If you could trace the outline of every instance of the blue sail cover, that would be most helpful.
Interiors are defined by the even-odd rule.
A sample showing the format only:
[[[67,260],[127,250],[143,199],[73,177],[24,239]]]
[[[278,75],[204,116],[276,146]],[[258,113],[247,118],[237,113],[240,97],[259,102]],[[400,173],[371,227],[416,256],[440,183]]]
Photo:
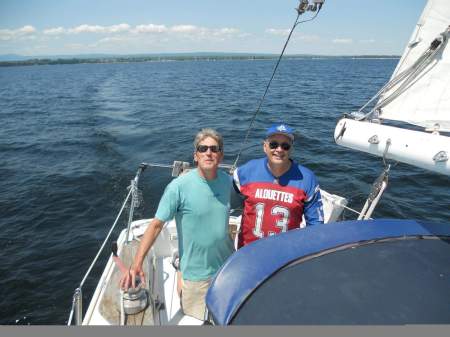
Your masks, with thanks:
[[[387,220],[348,221],[308,227],[304,229],[294,230],[257,241],[240,249],[228,259],[213,281],[206,297],[206,302],[211,317],[216,325],[241,324],[445,324],[450,324],[450,225],[404,220]]]

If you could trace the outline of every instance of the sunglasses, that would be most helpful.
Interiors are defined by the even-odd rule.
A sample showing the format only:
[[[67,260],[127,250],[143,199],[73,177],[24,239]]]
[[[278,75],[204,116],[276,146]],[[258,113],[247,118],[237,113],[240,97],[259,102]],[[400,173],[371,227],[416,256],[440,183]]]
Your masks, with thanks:
[[[197,151],[201,153],[205,153],[210,149],[212,153],[216,153],[221,152],[221,148],[217,145],[208,146],[206,145],[198,145],[197,147]]]
[[[283,150],[287,151],[291,148],[291,144],[285,142],[281,143],[279,143],[275,141],[272,141],[268,143],[270,149],[276,149],[280,146]]]

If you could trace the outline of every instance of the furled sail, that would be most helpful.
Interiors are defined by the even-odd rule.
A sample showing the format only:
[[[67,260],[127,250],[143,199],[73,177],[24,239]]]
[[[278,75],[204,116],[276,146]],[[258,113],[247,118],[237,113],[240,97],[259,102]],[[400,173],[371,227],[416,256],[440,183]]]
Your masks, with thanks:
[[[377,104],[379,113],[379,118],[393,120],[402,121],[436,131],[450,131],[450,42],[446,41],[450,38],[450,0],[429,0],[419,20],[408,44],[391,80],[408,72],[410,74],[383,93]],[[428,55],[428,59],[423,58]]]

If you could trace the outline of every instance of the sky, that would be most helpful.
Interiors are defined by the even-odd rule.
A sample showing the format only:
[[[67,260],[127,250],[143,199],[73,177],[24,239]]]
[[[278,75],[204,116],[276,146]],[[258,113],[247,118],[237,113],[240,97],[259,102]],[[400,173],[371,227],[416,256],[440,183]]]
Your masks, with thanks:
[[[29,56],[50,55],[107,54],[140,54],[194,52],[214,52],[279,53],[296,17],[297,0],[228,0],[224,1],[212,0],[0,0],[0,54],[16,54]],[[296,29],[286,50],[286,54],[353,55],[401,55],[427,0],[326,0],[321,12],[315,20],[299,25]],[[309,18],[311,14],[303,14],[303,18]]]

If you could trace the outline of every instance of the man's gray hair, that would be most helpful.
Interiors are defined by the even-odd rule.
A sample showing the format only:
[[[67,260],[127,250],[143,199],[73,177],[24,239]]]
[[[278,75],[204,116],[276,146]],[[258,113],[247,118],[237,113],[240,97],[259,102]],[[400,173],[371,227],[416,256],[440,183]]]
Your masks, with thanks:
[[[197,134],[194,140],[194,149],[196,150],[200,142],[206,138],[209,137],[213,138],[218,144],[222,152],[223,152],[223,139],[222,135],[215,130],[210,128],[205,128],[200,131]]]

